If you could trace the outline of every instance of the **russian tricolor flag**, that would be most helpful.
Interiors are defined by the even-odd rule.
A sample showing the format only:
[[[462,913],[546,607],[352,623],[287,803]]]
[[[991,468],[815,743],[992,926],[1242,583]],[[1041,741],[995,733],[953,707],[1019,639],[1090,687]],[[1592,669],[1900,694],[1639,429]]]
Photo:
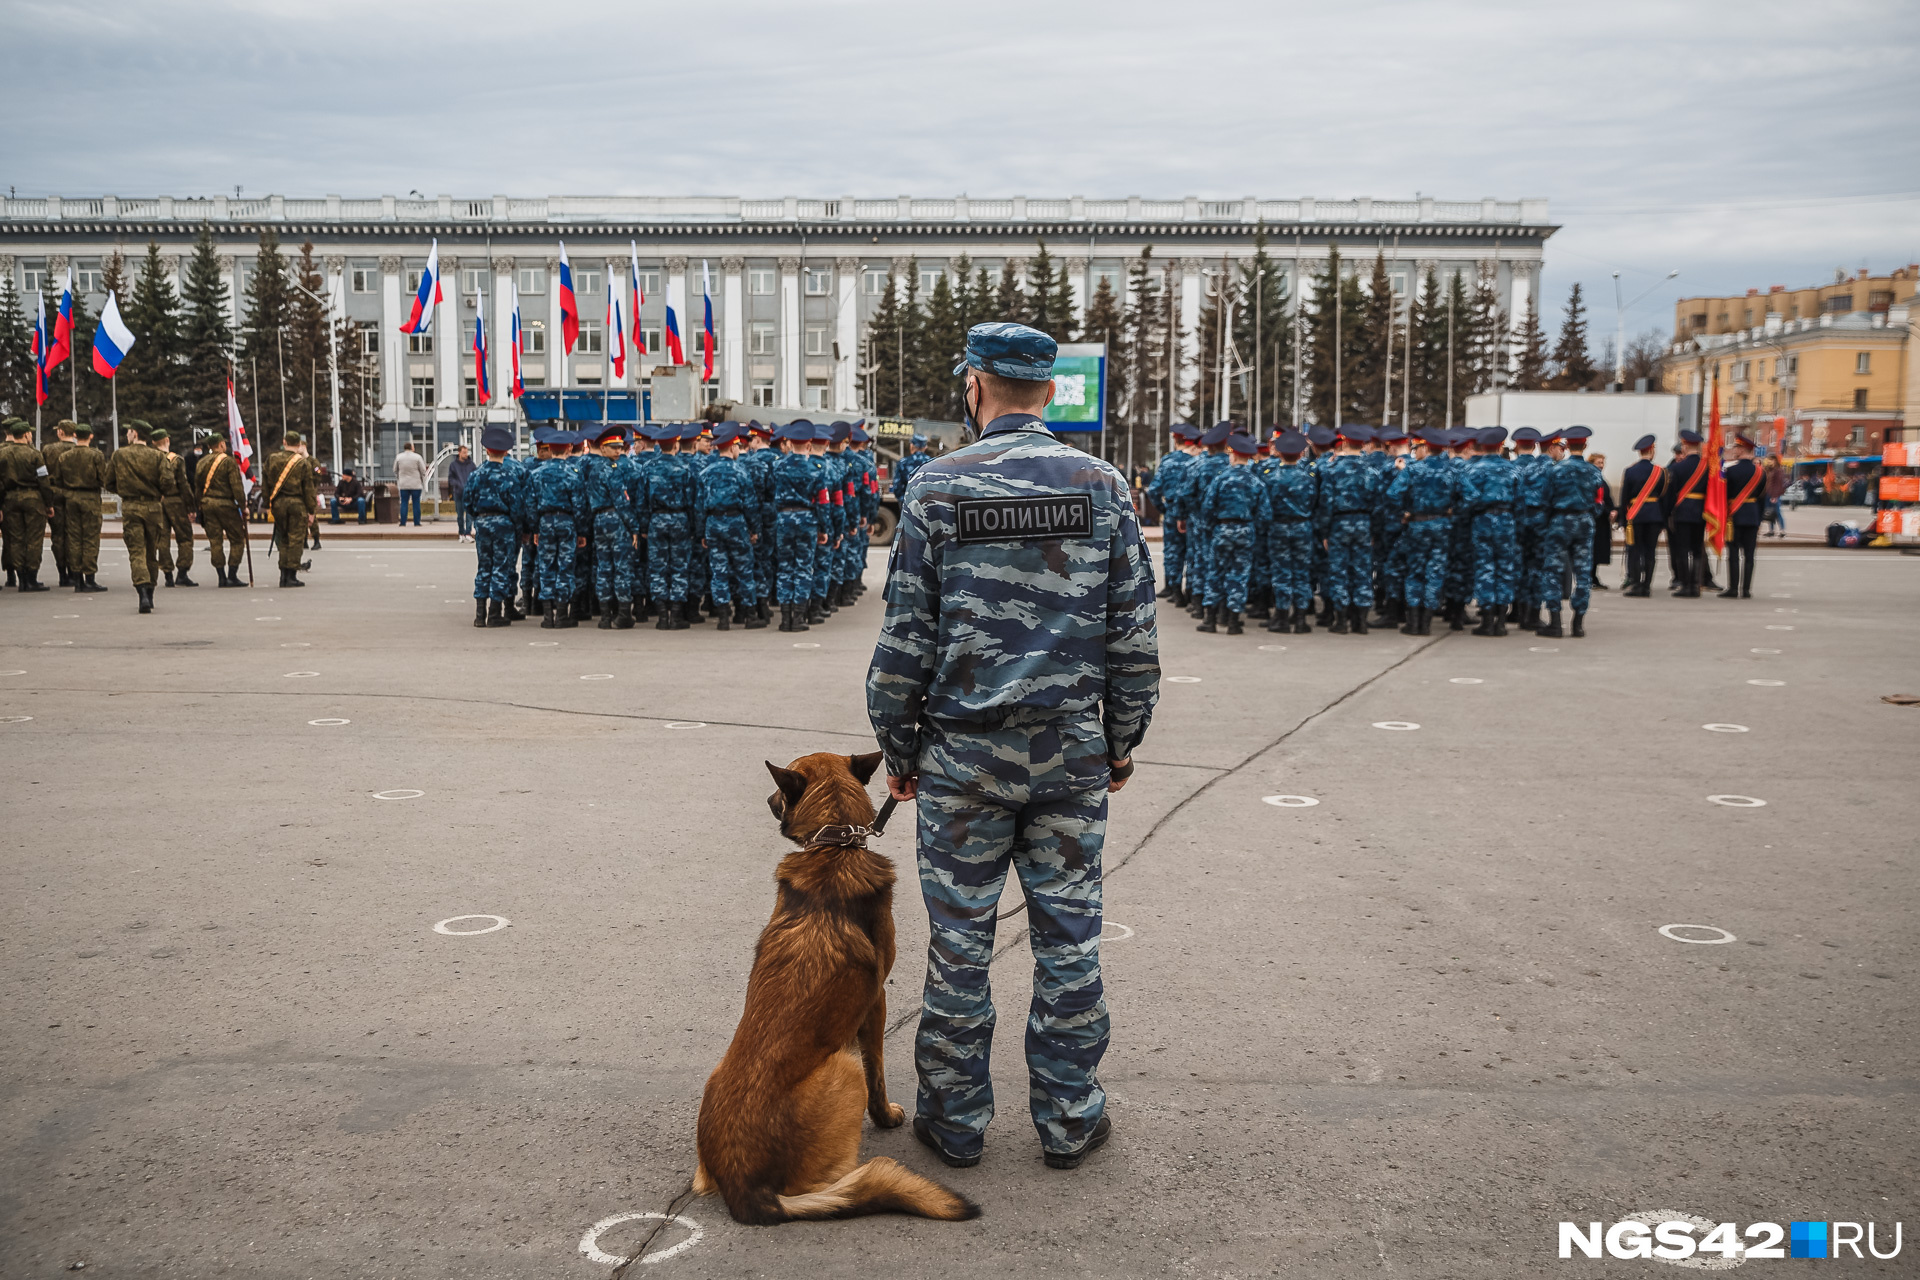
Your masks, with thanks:
[[[710,279],[707,262],[703,259],[702,267],[703,279],[703,326],[704,332],[702,381],[712,380],[713,375],[715,340],[710,292]]]
[[[442,301],[437,253],[437,237],[432,243],[428,260],[419,285],[409,318],[400,328],[400,332],[411,335],[429,332],[435,309]]]
[[[520,306],[516,285],[510,285],[511,315],[509,330],[511,371],[510,384],[510,396],[516,400],[522,396],[524,389],[521,372],[522,339]]]
[[[72,267],[68,266],[65,283],[54,321],[53,337],[45,364],[45,370],[50,373],[71,354],[72,312]]]
[[[637,242],[630,240],[631,281],[633,290],[631,319],[632,323],[632,339],[636,355],[647,355],[645,332],[641,322],[641,309],[646,301],[637,256]]]
[[[675,304],[677,293],[675,280],[669,280],[667,297],[665,305],[665,326],[664,339],[666,346],[666,355],[670,364],[676,365],[686,364],[677,310]]]
[[[624,381],[627,343],[627,325],[624,312],[626,305],[624,283],[609,279],[608,284],[607,331],[607,350],[609,354],[613,376]]]
[[[136,340],[122,319],[115,295],[110,292],[94,335],[92,364],[96,373],[103,378],[112,378]]]
[[[570,356],[573,352],[577,342],[580,326],[579,313],[570,266],[563,241],[559,247],[558,268],[559,272],[558,291],[561,313],[563,353]]]
[[[43,294],[36,293],[36,315],[32,332],[31,344],[36,374],[36,404],[43,404],[48,400],[47,367],[48,334]]]
[[[226,383],[227,406],[230,446],[243,480],[243,492],[250,493],[253,486],[250,470],[250,460],[253,455],[246,428],[237,403],[232,379],[229,375]]]
[[[473,351],[475,362],[477,403],[484,406],[490,402],[490,384],[488,368],[488,348],[484,310],[484,295],[476,295],[476,319]]]

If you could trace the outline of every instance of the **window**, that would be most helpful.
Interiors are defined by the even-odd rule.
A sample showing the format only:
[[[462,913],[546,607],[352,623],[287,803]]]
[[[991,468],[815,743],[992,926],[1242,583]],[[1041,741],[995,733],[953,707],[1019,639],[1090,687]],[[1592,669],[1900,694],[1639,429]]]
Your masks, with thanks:
[[[1751,308],[1745,308],[1743,311],[1743,326],[1751,326],[1753,318],[1753,312]]]
[[[660,354],[663,350],[662,329],[658,326],[644,326],[640,331],[646,352],[652,354]]]
[[[706,333],[704,329],[698,329],[691,334],[692,341],[690,351],[695,355],[704,355],[706,348]]]
[[[378,322],[367,321],[358,323],[359,341],[359,349],[363,355],[378,355],[380,348],[380,334]]]
[[[772,382],[755,382],[750,389],[750,403],[756,407],[771,407],[774,403],[774,386]]]
[[[102,288],[102,271],[98,258],[74,262],[74,279],[76,292],[88,294],[100,292]]]
[[[1101,284],[1105,284],[1118,297],[1124,290],[1123,274],[1120,269],[1112,267],[1099,267],[1093,271],[1093,291],[1097,293]]]
[[[775,353],[775,325],[771,322],[754,322],[749,326],[748,345],[748,354],[753,355],[771,355]]]
[[[523,320],[521,328],[521,345],[523,355],[543,355],[546,349],[544,321],[538,320]]]
[[[1842,295],[1834,295],[1827,298],[1824,304],[1824,310],[1830,313],[1850,313],[1853,309],[1853,295],[1850,293]]]
[[[487,273],[485,268],[462,268],[460,272],[460,284],[462,295],[476,295],[484,292]]]
[[[829,381],[825,379],[808,379],[805,391],[805,407],[816,410],[826,410],[829,406]]]
[[[578,354],[599,354],[603,352],[604,338],[602,324],[597,321],[583,321],[580,326],[578,342],[575,349]]]
[[[1800,308],[1798,303],[1791,303],[1787,313],[1789,319],[1798,319],[1800,312]]]
[[[1854,450],[1862,450],[1865,446],[1865,427],[1860,425],[1856,425],[1850,430],[1848,443],[1850,448]]]
[[[805,330],[805,353],[810,356],[822,356],[828,354],[828,328],[823,325],[808,325]]]
[[[1868,310],[1873,311],[1886,311],[1891,307],[1893,300],[1893,292],[1886,290],[1874,290],[1869,292],[1868,299]]]
[[[479,404],[476,380],[468,376],[464,381],[462,402],[464,406],[476,408]]]
[[[430,409],[434,407],[434,378],[417,376],[410,379],[410,407],[418,409]]]
[[[518,292],[523,295],[543,295],[546,291],[546,270],[542,267],[523,267],[518,269],[517,276]]]
[[[1857,411],[1865,411],[1868,407],[1868,388],[1855,388],[1853,395],[1853,408]]]
[[[462,323],[462,332],[459,350],[462,354],[472,353],[476,331],[476,323],[470,320]]]
[[[701,405],[710,405],[719,401],[721,397],[721,388],[718,378],[706,381],[700,385]]]
[[[994,267],[982,268],[988,287],[994,289],[999,287],[1003,274],[1002,268]]]
[[[1703,329],[1707,327],[1708,317],[1706,313],[1696,313],[1691,316],[1691,326],[1696,329]]]
[[[1866,375],[1871,372],[1870,363],[1871,352],[1861,352],[1856,355],[1855,374],[1860,375]]]
[[[379,273],[377,268],[355,267],[350,270],[350,289],[355,294],[373,294],[379,290]]]
[[[1787,357],[1787,371],[1790,373],[1797,373],[1797,363],[1798,357],[1796,355]]]
[[[407,334],[407,350],[409,355],[431,355],[434,349],[434,338],[432,332]]]
[[[405,290],[407,294],[417,295],[424,272],[424,268],[415,269],[410,268],[405,271]],[[251,273],[250,268],[245,276],[250,279]]]
[[[637,274],[640,288],[643,294],[650,297],[657,295],[660,291],[660,271],[657,269],[641,268]]]
[[[574,273],[576,284],[576,292],[583,294],[597,294],[601,292],[602,272],[595,270],[579,270]]]
[[[945,278],[945,272],[937,268],[922,268],[918,274],[919,291],[923,295],[931,294],[939,282]]]
[[[771,295],[774,291],[774,270],[770,268],[752,268],[747,271],[749,293],[755,295]]]
[[[825,296],[829,293],[831,274],[830,269],[823,267],[807,267],[804,273],[805,293],[812,296]]]
[[[889,273],[884,269],[868,268],[863,271],[863,292],[869,296],[879,296],[885,294]]]

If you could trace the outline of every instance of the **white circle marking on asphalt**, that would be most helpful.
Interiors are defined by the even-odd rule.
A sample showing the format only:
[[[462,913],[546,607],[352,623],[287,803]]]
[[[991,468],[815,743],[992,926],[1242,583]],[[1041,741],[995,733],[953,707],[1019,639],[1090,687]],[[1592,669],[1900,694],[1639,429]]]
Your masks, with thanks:
[[[1397,731],[1410,731],[1419,729],[1420,725],[1414,722],[1396,721],[1373,722],[1372,727],[1379,729]]]
[[[1728,723],[1709,723],[1702,726],[1705,730],[1722,733],[1745,733],[1750,731],[1748,726]]]
[[[65,619],[76,619],[81,615],[52,615],[56,620]]]
[[[1484,680],[1477,678],[1450,678],[1449,683],[1468,685],[1476,685],[1484,683]]]
[[[1263,803],[1277,807],[1311,807],[1319,805],[1320,801],[1316,798],[1297,795],[1270,795],[1262,798]]]
[[[1767,687],[1779,687],[1784,686],[1786,682],[1778,680],[1762,679],[1751,679],[1746,682],[1752,685]]]
[[[398,789],[393,790],[371,793],[373,798],[380,800],[403,800],[422,797],[425,793],[421,790],[413,789]]]
[[[614,1266],[624,1264],[628,1259],[606,1253],[598,1247],[598,1238],[605,1230],[625,1222],[643,1220],[658,1220],[684,1227],[691,1233],[687,1239],[675,1245],[644,1256],[640,1259],[643,1265],[664,1261],[693,1247],[703,1238],[704,1230],[693,1220],[682,1215],[669,1215],[656,1212],[630,1212],[610,1216],[595,1223],[582,1238],[579,1247],[580,1251],[596,1264]]]
[[[311,647],[311,642],[284,642],[279,647]]]
[[[1770,598],[1783,599],[1792,598],[1790,593],[1771,593]]]
[[[416,584],[415,590],[434,590],[438,589],[436,584]]]
[[[668,729],[695,729],[707,727],[706,722],[667,722],[664,727]]]
[[[253,619],[258,622],[277,621],[282,620],[280,616],[260,616]]]
[[[609,673],[601,674],[589,674],[578,677],[584,681],[588,681],[609,680],[614,678],[613,674]]]
[[[367,567],[380,568],[386,568],[390,566],[384,562],[382,563],[371,564]]]
[[[462,599],[450,599],[442,601],[444,604],[459,605],[463,605],[469,601]]]
[[[0,676],[8,676],[23,675],[28,673],[23,668],[14,670],[0,671]]]
[[[349,724],[350,720],[342,718],[321,718],[308,721],[309,726],[341,726]]]
[[[436,932],[451,936],[471,936],[494,932],[509,926],[510,921],[503,916],[488,914],[471,914],[448,918],[432,926]],[[475,929],[453,929],[448,926],[468,920],[486,920],[495,922],[485,928]]]
[[[1790,631],[1795,629],[1792,625],[1782,624],[1768,624],[1764,629],[1779,631]]]
[[[1669,924],[1658,929],[1659,934],[1673,941],[1692,944],[1711,945],[1730,943],[1738,940],[1731,932],[1716,926],[1697,924]],[[1673,931],[1682,929],[1709,931],[1722,936],[1708,938],[1694,937],[1682,937]]]
[[[796,649],[817,649],[821,647],[820,643],[816,642],[795,642],[792,647]]]
[[[1557,652],[1557,647],[1530,646],[1528,651],[1542,653],[1548,653]]]
[[[45,646],[71,646],[74,642],[70,640],[57,641],[51,640],[41,642]]]
[[[556,641],[538,641],[529,643],[529,647],[557,647],[560,643]]]
[[[1631,1214],[1621,1220],[1638,1222],[1649,1227],[1656,1227],[1665,1222],[1676,1222],[1688,1224],[1700,1231],[1709,1231],[1718,1224],[1694,1215],[1668,1210],[1653,1210]],[[1707,1270],[1727,1270],[1741,1265],[1745,1262],[1744,1245],[1738,1257],[1711,1256],[1697,1252],[1684,1259],[1658,1258],[1654,1260],[1681,1268]]]
[[[400,573],[389,573],[382,576],[390,578],[399,578],[405,576]]]
[[[23,715],[12,716],[0,717],[0,723],[6,723],[8,724],[30,722],[34,717]]]
[[[1777,655],[1783,652],[1782,650],[1773,648],[1753,648],[1749,651],[1754,654],[1769,655]]]
[[[1176,683],[1185,684],[1198,683],[1202,682],[1202,678],[1190,676],[1170,676],[1166,678],[1168,683]]]
[[[283,678],[311,678],[318,677],[320,673],[316,671],[297,671],[295,672],[284,673]]]
[[[1719,794],[1706,797],[1710,802],[1727,807],[1748,808],[1764,807],[1767,803],[1765,800],[1747,796],[1728,794]]]
[[[1135,932],[1132,927],[1110,921],[1104,921],[1100,941],[1107,942],[1121,940],[1133,937]],[[1122,931],[1117,938],[1107,937],[1105,931],[1107,929],[1113,929]]]
[[[1261,651],[1285,651],[1288,647],[1284,645],[1276,645],[1264,644],[1256,647]]]

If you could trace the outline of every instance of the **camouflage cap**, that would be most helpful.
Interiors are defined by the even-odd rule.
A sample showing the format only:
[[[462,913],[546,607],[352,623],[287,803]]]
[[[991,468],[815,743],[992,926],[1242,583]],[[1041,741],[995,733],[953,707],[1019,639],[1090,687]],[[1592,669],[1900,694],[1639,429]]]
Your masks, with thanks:
[[[94,433],[94,429],[90,424],[84,423],[76,423],[71,425],[72,433],[78,436],[85,437],[91,437]]]

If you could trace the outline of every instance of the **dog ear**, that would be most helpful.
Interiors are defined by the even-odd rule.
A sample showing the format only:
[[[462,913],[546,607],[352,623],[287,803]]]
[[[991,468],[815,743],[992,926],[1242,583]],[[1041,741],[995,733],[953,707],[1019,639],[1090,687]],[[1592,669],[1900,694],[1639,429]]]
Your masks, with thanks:
[[[777,766],[770,761],[765,761],[766,767],[785,799],[786,805],[789,809],[798,801],[807,784],[806,776],[795,771]]]
[[[854,776],[864,785],[870,782],[883,759],[883,753],[876,752],[866,754],[849,756],[849,767]]]

